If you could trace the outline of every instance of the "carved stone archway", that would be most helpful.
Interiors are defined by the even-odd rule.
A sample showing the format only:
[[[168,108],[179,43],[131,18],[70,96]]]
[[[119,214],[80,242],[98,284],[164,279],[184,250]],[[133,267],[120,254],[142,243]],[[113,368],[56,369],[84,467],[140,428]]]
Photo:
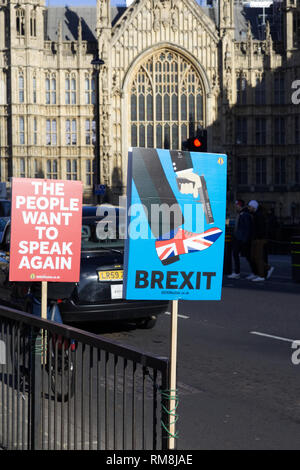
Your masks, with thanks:
[[[201,75],[194,64],[178,51],[165,47],[154,52],[137,65],[131,75],[132,79],[128,83],[129,110],[129,141],[131,146],[178,149],[182,149],[182,143],[197,132],[197,130],[206,126],[207,119],[206,114],[206,90]]]

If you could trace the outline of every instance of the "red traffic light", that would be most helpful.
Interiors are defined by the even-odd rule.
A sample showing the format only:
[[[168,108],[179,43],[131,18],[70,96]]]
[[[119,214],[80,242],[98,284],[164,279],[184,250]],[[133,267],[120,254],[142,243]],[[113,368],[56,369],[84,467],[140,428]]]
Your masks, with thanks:
[[[187,141],[183,142],[183,148],[191,152],[207,152],[207,134],[206,130],[202,130],[201,133],[199,130],[196,135],[189,137]]]
[[[198,148],[202,146],[202,145],[201,141],[197,138],[196,137],[193,141],[193,145],[196,147],[198,147]]]

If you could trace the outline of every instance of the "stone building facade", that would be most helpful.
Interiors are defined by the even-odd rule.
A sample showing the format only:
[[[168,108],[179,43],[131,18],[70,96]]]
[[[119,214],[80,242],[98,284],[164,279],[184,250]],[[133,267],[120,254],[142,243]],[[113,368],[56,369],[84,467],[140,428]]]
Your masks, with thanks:
[[[126,191],[127,152],[130,145],[164,148],[181,148],[184,141],[202,128],[208,129],[208,150],[225,153],[229,155],[228,182],[228,206],[238,197],[263,201],[267,207],[274,207],[276,214],[287,221],[300,219],[300,106],[292,97],[297,95],[297,82],[300,78],[300,0],[285,0],[266,9],[248,8],[238,0],[221,0],[203,8],[194,0],[130,0],[127,7],[112,7],[109,0],[98,0],[96,8],[46,8],[43,0],[0,0],[0,158],[1,180],[9,183],[11,176],[80,179],[84,182],[85,201],[93,201],[93,185],[100,182],[110,188],[109,197],[113,199]],[[96,72],[91,62],[99,56],[105,63]]]

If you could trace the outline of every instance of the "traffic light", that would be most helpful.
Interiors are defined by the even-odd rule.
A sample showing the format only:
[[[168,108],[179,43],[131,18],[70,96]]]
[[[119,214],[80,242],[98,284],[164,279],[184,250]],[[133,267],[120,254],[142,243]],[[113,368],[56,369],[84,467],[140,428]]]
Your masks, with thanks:
[[[198,132],[196,136],[190,137],[184,144],[184,146],[188,151],[193,152],[207,152],[207,130],[203,130]]]

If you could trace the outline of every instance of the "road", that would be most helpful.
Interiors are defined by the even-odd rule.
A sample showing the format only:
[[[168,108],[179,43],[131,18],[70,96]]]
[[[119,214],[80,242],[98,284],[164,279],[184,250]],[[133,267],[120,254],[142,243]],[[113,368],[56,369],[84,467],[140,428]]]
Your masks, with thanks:
[[[292,340],[300,339],[300,314],[299,295],[300,285],[291,281],[289,257],[284,256],[271,256],[270,261],[276,267],[272,279],[263,283],[254,283],[243,279],[249,273],[246,264],[242,262],[242,279],[235,281],[224,279],[222,302],[179,302],[178,347],[178,364],[179,418],[178,425],[179,437],[177,447],[181,449],[300,449],[300,367],[292,363]],[[103,335],[152,353],[169,356],[170,315],[164,314],[159,317],[157,324],[153,330],[130,329],[122,326],[116,331],[103,330],[100,325],[89,325],[85,327]]]

